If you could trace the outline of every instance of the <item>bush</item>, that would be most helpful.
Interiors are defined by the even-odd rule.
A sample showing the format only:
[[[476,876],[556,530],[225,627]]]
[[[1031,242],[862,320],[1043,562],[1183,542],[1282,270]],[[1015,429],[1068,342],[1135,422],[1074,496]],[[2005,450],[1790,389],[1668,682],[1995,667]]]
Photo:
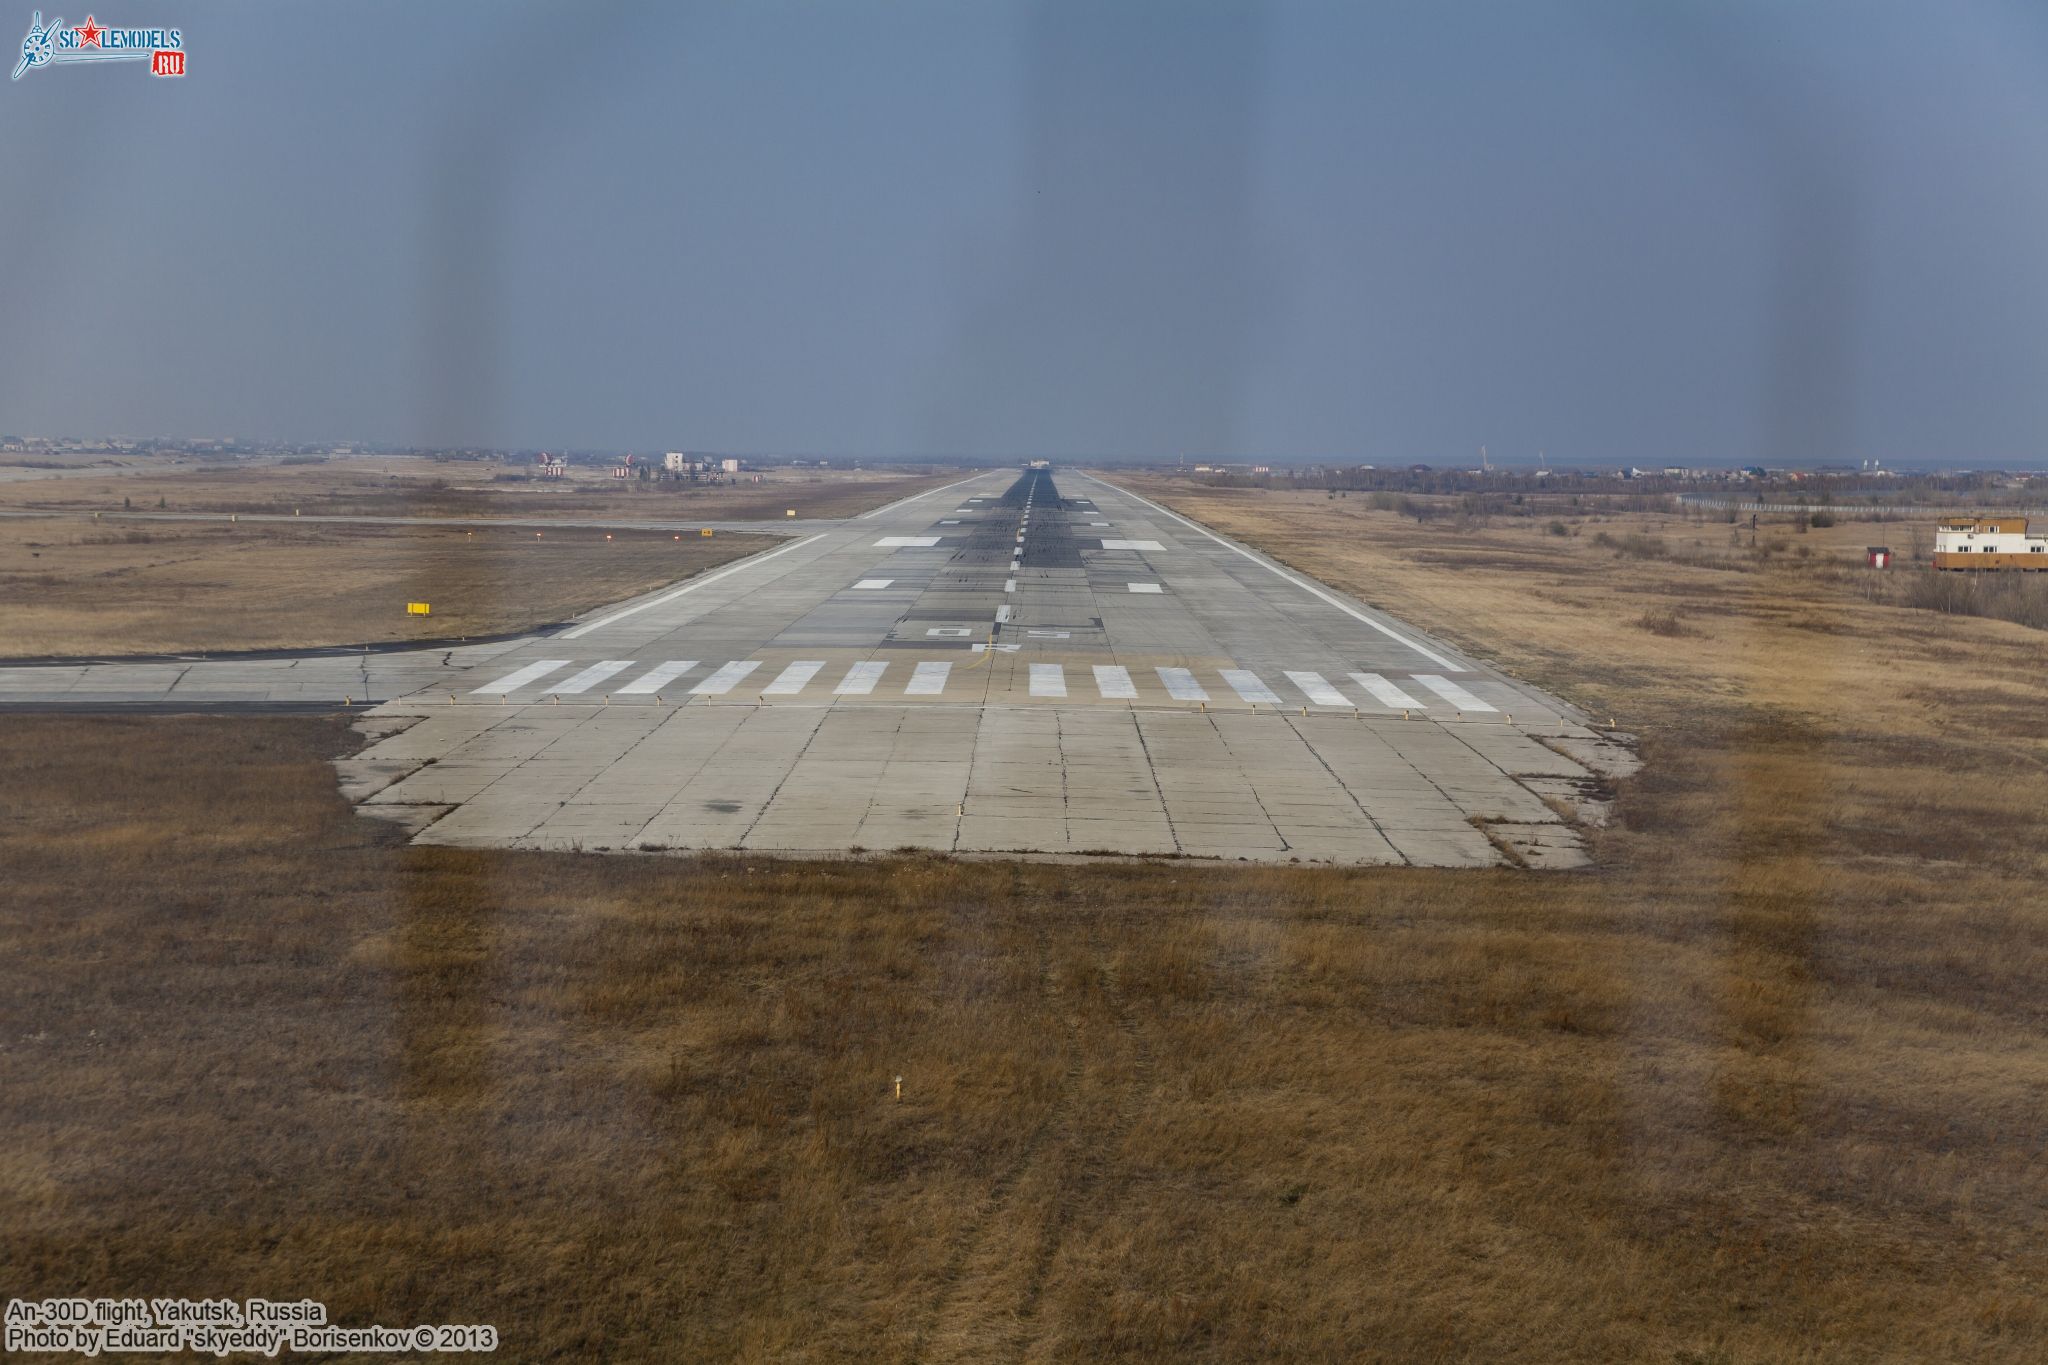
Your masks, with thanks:
[[[1836,525],[1835,515],[1830,511],[1821,510],[1813,512],[1809,519],[1809,524],[1815,528],[1827,528]]]

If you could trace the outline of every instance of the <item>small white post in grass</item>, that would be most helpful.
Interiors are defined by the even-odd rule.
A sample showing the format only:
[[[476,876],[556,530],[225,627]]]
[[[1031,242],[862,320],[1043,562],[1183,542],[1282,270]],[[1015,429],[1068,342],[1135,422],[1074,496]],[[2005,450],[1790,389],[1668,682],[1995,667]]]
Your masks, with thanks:
[[[903,1077],[899,1074],[894,1079],[894,1096],[897,1101],[900,1101],[902,1094],[902,1085]]]

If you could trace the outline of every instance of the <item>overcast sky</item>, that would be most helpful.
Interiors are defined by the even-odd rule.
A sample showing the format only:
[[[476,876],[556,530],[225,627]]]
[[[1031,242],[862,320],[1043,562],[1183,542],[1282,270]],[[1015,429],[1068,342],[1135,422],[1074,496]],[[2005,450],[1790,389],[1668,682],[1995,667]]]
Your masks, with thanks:
[[[95,18],[183,28],[190,75],[158,80],[132,64],[39,69],[0,89],[0,431],[849,454],[1205,455],[1467,461],[1484,442],[1496,458],[1569,461],[2040,460],[2048,453],[2048,5],[1965,0],[1288,3],[763,0],[703,5],[223,4],[114,0]],[[14,0],[7,38],[27,31],[32,4]]]

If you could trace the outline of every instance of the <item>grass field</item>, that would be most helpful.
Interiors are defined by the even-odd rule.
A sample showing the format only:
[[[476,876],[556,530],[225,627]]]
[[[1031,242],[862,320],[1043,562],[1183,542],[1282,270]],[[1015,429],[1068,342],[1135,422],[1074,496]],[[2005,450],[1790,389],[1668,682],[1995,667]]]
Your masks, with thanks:
[[[762,481],[692,485],[612,479],[604,470],[578,465],[564,481],[529,479],[530,466],[492,461],[449,461],[393,456],[176,468],[104,478],[78,477],[0,482],[0,509],[116,513],[165,511],[440,517],[549,516],[637,520],[777,520],[793,509],[801,520],[846,517],[963,477],[967,470],[917,467],[854,470],[777,467],[759,471]]]
[[[2048,1353],[2048,911],[2039,633],[1879,604],[1797,555],[1634,558],[1622,537],[1684,535],[1659,519],[1416,526],[1394,514],[1153,486],[1180,505],[1619,717],[1645,750],[1587,874],[995,863],[900,857],[825,864],[415,849],[347,811],[324,759],[354,738],[316,720],[0,718],[0,1169],[0,1255],[12,1293],[312,1295],[344,1322],[492,1321],[509,1359],[1662,1361],[2036,1361]]]
[[[181,522],[117,523],[58,516],[28,520],[0,518],[0,654],[8,657],[210,651],[484,636],[556,622],[779,543],[776,537],[722,534],[708,538],[622,530],[610,541],[602,531],[562,528],[536,536],[532,530]],[[407,615],[410,601],[428,602],[431,615]]]

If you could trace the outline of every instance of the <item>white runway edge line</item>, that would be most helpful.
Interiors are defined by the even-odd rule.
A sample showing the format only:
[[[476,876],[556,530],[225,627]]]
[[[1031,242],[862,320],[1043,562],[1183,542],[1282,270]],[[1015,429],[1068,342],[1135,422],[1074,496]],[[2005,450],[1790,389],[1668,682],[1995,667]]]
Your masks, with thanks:
[[[761,666],[759,661],[734,661],[723,665],[708,677],[689,690],[694,695],[722,695],[729,691],[748,675]]]
[[[475,689],[473,694],[505,694],[569,665],[571,660],[540,660]]]
[[[1484,712],[1494,712],[1496,708],[1456,683],[1435,675],[1416,674],[1413,679],[1463,711]]]
[[[1034,663],[1029,666],[1029,694],[1033,696],[1065,697],[1067,692],[1062,665],[1055,664]]]
[[[549,690],[561,695],[578,694],[588,690],[598,683],[632,666],[635,660],[606,660],[587,667]]]
[[[647,673],[618,689],[621,695],[643,695],[656,693],[665,685],[696,667],[698,660],[670,660],[650,669]]]
[[[1262,567],[1444,668],[1457,669],[1459,665],[1406,637],[1310,583],[1251,552],[1209,531],[1195,522],[1146,499],[1091,475],[1083,475],[1111,490],[1150,508]]]
[[[952,664],[940,662],[925,662],[916,664],[911,678],[905,689],[906,695],[939,695],[943,693]]]
[[[1351,678],[1383,705],[1391,708],[1406,709],[1425,709],[1424,704],[1379,674],[1356,672],[1350,674]]]
[[[886,513],[908,504],[963,485],[985,476],[985,471],[925,492],[910,496],[858,515],[855,519],[866,519]]]
[[[1308,697],[1311,702],[1318,705],[1348,707],[1352,704],[1343,694],[1330,684],[1318,673],[1311,671],[1286,671],[1285,676]]]
[[[825,533],[818,533],[792,544],[748,558],[738,563],[709,575],[693,579],[672,591],[565,632],[558,638],[574,639],[650,608],[661,605],[693,591],[825,538]]]
[[[1177,700],[1204,702],[1210,699],[1208,693],[1196,680],[1191,670],[1177,667],[1159,667],[1156,671],[1171,697]]]

